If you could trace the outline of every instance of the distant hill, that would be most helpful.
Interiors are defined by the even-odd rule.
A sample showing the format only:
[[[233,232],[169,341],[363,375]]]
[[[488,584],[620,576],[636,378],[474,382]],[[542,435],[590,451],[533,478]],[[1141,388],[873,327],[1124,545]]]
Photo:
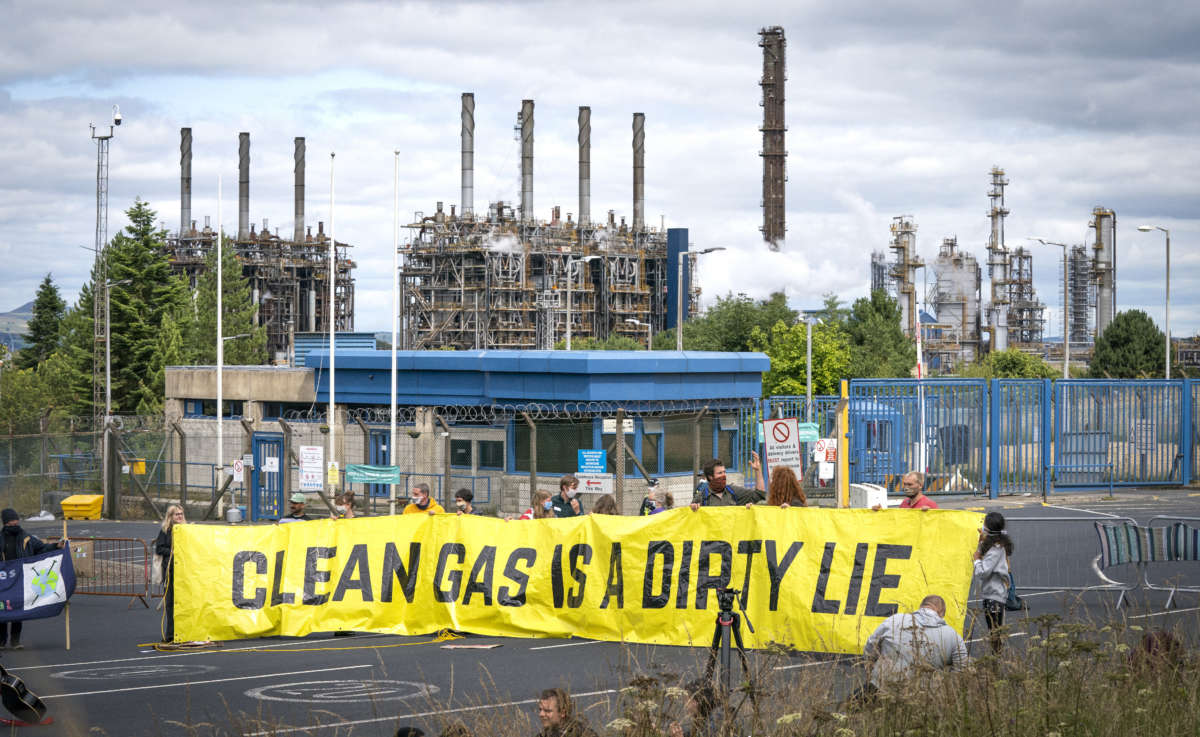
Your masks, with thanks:
[[[28,322],[33,318],[33,301],[31,301],[9,312],[0,313],[0,343],[13,351],[22,349],[24,343],[23,336],[27,331]]]

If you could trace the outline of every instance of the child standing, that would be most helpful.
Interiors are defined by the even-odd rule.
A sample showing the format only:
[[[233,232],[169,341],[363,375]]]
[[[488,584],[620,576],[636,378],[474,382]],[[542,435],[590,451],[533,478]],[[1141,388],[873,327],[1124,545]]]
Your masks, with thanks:
[[[999,630],[1003,624],[1008,585],[1009,568],[1008,557],[1013,553],[1013,544],[1006,532],[1004,516],[996,511],[985,515],[984,526],[980,529],[979,546],[974,556],[974,576],[980,580],[980,591],[993,652],[998,653],[1002,647],[1002,638]]]

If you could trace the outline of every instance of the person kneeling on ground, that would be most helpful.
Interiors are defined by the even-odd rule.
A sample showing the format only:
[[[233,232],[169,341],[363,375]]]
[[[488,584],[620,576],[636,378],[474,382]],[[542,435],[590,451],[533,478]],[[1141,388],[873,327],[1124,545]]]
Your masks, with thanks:
[[[671,722],[668,727],[668,737],[715,737],[719,732],[714,720],[717,703],[715,688],[703,679],[698,679],[688,683],[683,689],[688,693],[684,708],[688,721],[687,729],[678,722]]]
[[[586,721],[576,715],[574,702],[566,690],[561,688],[551,688],[542,691],[538,703],[538,716],[543,726],[535,737],[598,737]]]
[[[866,700],[877,691],[891,687],[911,688],[911,680],[923,671],[950,669],[956,671],[964,669],[968,661],[967,651],[961,636],[944,621],[946,607],[943,597],[929,594],[922,601],[917,611],[910,613],[898,613],[887,618],[868,639],[863,654],[872,661],[870,681],[856,696],[856,700]]]
[[[61,540],[55,543],[47,543],[25,532],[20,525],[20,518],[17,512],[9,507],[0,512],[0,519],[3,523],[2,559],[6,561],[30,557],[66,546],[66,540]],[[23,649],[20,640],[23,623],[20,619],[9,622],[0,622],[0,648],[10,645],[12,649]]]

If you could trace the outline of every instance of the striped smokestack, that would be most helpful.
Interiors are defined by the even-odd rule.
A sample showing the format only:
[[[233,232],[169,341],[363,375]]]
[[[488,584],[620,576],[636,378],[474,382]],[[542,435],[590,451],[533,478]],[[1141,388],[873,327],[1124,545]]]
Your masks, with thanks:
[[[578,228],[587,228],[590,224],[590,138],[591,134],[590,113],[590,106],[580,106],[578,116],[578,144],[579,148],[578,179],[579,201]]]
[[[239,218],[238,239],[243,242],[249,238],[249,141],[250,134],[242,131],[239,135]]]
[[[462,93],[461,126],[461,201],[462,217],[469,218],[473,213],[473,176],[474,132],[475,127],[474,118],[475,103],[473,93]]]
[[[640,231],[644,229],[644,134],[645,117],[643,113],[633,113],[633,231]]]
[[[522,105],[520,121],[521,135],[521,218],[525,222],[534,218],[533,205],[533,159],[534,101],[527,99],[522,101]]]
[[[181,128],[181,142],[180,146],[181,158],[181,206],[180,237],[190,232],[191,224],[192,156],[192,131],[190,127]]]

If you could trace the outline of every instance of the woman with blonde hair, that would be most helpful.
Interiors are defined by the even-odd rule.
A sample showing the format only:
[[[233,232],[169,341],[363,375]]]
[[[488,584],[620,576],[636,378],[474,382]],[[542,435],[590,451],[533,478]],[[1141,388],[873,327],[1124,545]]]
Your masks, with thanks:
[[[154,544],[154,552],[161,562],[161,574],[165,590],[163,607],[164,611],[162,634],[162,642],[171,642],[174,638],[173,613],[174,570],[173,559],[173,529],[176,524],[186,523],[183,507],[177,504],[169,504]]]
[[[795,473],[789,466],[775,466],[771,471],[767,505],[785,508],[792,506],[807,507],[806,496]]]
[[[549,492],[539,490],[534,492],[531,502],[531,506],[518,518],[522,520],[554,518],[553,506],[551,502],[551,496]]]

